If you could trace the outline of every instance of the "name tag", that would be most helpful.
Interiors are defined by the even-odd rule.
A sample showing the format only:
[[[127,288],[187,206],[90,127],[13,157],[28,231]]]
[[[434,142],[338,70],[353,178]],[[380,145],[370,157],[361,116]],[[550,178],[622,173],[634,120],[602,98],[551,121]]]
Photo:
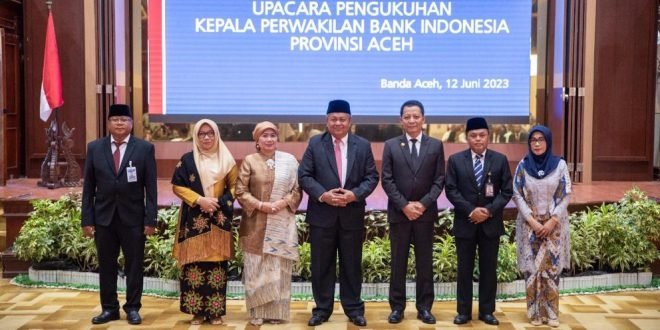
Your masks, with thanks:
[[[488,172],[487,175],[487,182],[485,186],[485,197],[494,197],[494,186],[491,180],[491,172]]]
[[[494,197],[494,187],[492,183],[487,183],[485,187],[485,196],[488,197]]]
[[[132,160],[131,162],[130,160],[129,165],[126,169],[127,177],[127,181],[130,182],[137,182],[137,174],[136,167],[132,166]]]

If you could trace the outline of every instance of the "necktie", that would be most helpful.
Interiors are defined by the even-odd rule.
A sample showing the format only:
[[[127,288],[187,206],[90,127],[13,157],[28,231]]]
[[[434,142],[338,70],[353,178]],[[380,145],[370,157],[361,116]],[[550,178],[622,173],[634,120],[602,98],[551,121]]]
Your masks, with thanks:
[[[478,187],[481,187],[483,175],[483,166],[481,161],[481,157],[483,157],[479,154],[476,154],[474,162],[474,171],[475,177],[477,184]]]
[[[114,163],[115,171],[117,174],[120,166],[120,159],[121,155],[120,146],[125,142],[119,142],[113,141],[113,143],[116,147],[115,151],[113,153],[113,157]]]
[[[413,159],[417,159],[418,155],[418,151],[417,149],[416,142],[419,140],[415,139],[410,139],[410,140],[412,143],[412,147],[411,154]]]
[[[334,144],[334,150],[335,156],[338,175],[340,181],[340,185],[343,186],[342,177],[342,157],[341,150],[340,146],[342,141],[338,139],[335,139]]]

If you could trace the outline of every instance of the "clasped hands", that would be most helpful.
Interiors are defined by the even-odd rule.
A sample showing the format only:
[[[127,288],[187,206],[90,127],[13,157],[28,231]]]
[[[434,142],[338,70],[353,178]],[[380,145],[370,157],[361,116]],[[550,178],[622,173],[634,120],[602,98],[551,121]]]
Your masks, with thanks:
[[[410,201],[409,203],[404,206],[402,210],[405,215],[408,219],[408,220],[413,221],[417,220],[425,211],[426,209],[422,203],[418,201]]]
[[[264,213],[271,214],[276,213],[283,209],[287,207],[287,204],[285,200],[281,199],[274,202],[260,202],[259,210]]]
[[[470,213],[469,218],[470,222],[474,224],[478,224],[483,222],[489,219],[491,215],[488,209],[484,207],[477,207]]]
[[[207,213],[213,213],[219,209],[220,205],[217,199],[215,198],[210,197],[200,196],[197,201],[197,203],[200,207],[201,211]]]
[[[537,237],[541,238],[545,238],[549,236],[553,232],[558,221],[557,218],[553,216],[543,224],[538,220],[539,216],[537,215],[532,215],[527,221],[530,226],[535,233]]]
[[[335,188],[325,192],[321,195],[320,200],[325,203],[337,207],[344,207],[350,203],[357,200],[356,195],[352,191],[341,188]]]

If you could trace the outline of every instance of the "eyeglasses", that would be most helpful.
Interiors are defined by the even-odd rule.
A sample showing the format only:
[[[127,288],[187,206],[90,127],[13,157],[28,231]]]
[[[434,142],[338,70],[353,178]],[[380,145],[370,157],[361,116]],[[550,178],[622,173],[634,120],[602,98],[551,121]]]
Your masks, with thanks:
[[[120,116],[114,116],[110,118],[109,117],[109,121],[113,123],[120,123],[118,122],[125,123],[131,121],[131,119],[130,117]]]
[[[537,138],[532,138],[530,139],[530,143],[534,144],[537,143],[542,143],[546,142],[546,139],[544,137],[541,137]]]
[[[213,131],[203,132],[199,131],[197,135],[199,139],[202,139],[206,137],[211,138],[211,139],[215,137],[215,132]]]

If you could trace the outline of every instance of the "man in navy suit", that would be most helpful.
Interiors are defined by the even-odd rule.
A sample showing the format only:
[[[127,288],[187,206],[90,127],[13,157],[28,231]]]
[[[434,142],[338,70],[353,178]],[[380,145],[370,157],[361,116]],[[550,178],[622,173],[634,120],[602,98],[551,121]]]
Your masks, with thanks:
[[[89,143],[86,156],[82,204],[82,224],[84,236],[95,238],[99,264],[99,281],[102,313],[92,319],[92,324],[100,324],[119,319],[119,305],[116,289],[117,289],[118,259],[120,247],[124,255],[127,286],[126,291],[126,302],[123,307],[129,324],[141,324],[140,312],[143,283],[143,270],[145,235],[152,235],[155,230],[157,214],[157,197],[156,164],[153,144],[130,135],[132,127],[132,115],[129,107],[120,103],[110,106],[107,125],[111,135]]]
[[[299,184],[309,197],[306,221],[310,227],[312,288],[316,306],[308,323],[309,326],[317,326],[328,320],[333,311],[334,292],[336,277],[337,253],[339,257],[340,300],[345,313],[351,322],[358,326],[365,326],[364,303],[361,299],[362,272],[361,267],[362,245],[365,232],[364,216],[367,197],[373,192],[378,182],[378,175],[370,144],[367,140],[349,133],[351,122],[350,104],[343,100],[332,100],[328,105],[326,122],[327,132],[313,137],[310,141],[298,170]]]
[[[388,197],[388,216],[391,251],[391,275],[389,295],[389,301],[392,312],[388,318],[389,323],[399,323],[403,320],[406,303],[406,290],[405,285],[410,244],[414,244],[416,272],[416,296],[417,318],[428,324],[435,324],[436,320],[431,311],[434,297],[432,260],[434,225],[438,218],[437,200],[444,186],[445,166],[443,142],[423,134],[424,116],[424,107],[420,101],[412,100],[404,103],[400,110],[401,124],[406,134],[387,140],[384,145],[382,164],[382,186]]]
[[[498,321],[494,316],[497,279],[496,274],[499,239],[504,232],[503,219],[503,210],[513,195],[512,179],[507,156],[487,148],[489,135],[488,126],[484,118],[477,117],[467,120],[466,131],[469,149],[450,156],[448,160],[446,184],[445,188],[448,200],[453,204],[455,216],[453,230],[458,257],[457,300],[457,315],[454,320],[454,324],[464,324],[471,320],[472,306],[472,278],[477,246],[479,251],[479,319],[490,325],[499,325]]]

